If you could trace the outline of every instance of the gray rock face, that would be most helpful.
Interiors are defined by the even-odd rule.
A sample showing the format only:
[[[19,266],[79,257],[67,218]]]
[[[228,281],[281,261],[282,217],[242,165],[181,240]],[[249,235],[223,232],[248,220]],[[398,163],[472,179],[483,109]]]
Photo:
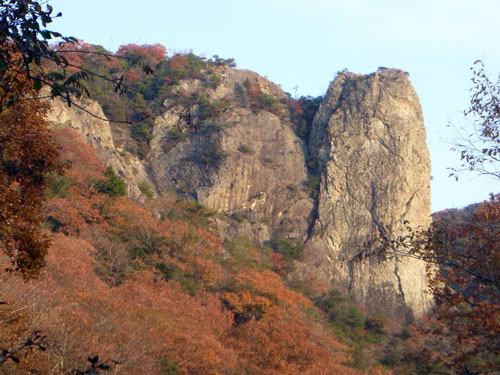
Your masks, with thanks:
[[[220,213],[218,219],[218,226],[222,237],[246,236],[259,246],[276,233],[304,242],[307,236],[308,219],[313,207],[313,202],[303,184],[307,179],[303,142],[295,135],[288,111],[282,104],[276,111],[258,110],[243,107],[232,101],[228,109],[220,116],[209,121],[172,148],[166,149],[161,137],[180,122],[178,117],[169,112],[157,122],[154,132],[156,141],[152,142],[151,175],[160,192],[165,192],[173,187],[178,191],[192,197]],[[267,80],[250,71],[228,70],[224,71],[224,79],[215,91],[208,91],[207,95],[212,102],[225,98],[234,100],[235,92],[247,80],[258,82],[261,90],[280,100],[285,97],[283,91]],[[188,92],[200,89],[193,83],[182,88]]]
[[[425,265],[421,261],[409,258],[380,262],[377,258],[363,256],[372,251],[372,241],[384,235],[392,237],[404,234],[403,221],[408,220],[413,228],[427,228],[430,223],[430,159],[426,144],[426,136],[419,99],[403,71],[386,69],[370,75],[342,74],[331,84],[315,118],[309,144],[311,154],[316,156],[321,181],[314,232],[307,245],[307,268],[312,268],[333,287],[346,291],[359,303],[366,306],[368,310],[399,316],[422,315],[429,307],[431,301],[426,292]]]
[[[109,123],[95,119],[79,111],[55,102],[51,116],[54,123],[64,123],[80,131],[88,143],[97,147],[103,160],[117,170],[126,181],[131,197],[142,200],[138,185],[143,181],[149,182],[159,196],[173,191],[195,199],[219,212],[217,223],[222,237],[246,236],[259,246],[273,236],[291,238],[305,244],[305,258],[298,268],[304,272],[314,272],[331,287],[345,292],[370,311],[411,319],[424,313],[430,305],[430,298],[425,292],[427,287],[424,263],[407,258],[382,262],[364,255],[372,250],[371,242],[383,234],[389,236],[402,234],[402,220],[408,220],[413,227],[427,227],[430,222],[430,163],[425,138],[425,131],[419,101],[405,74],[398,70],[385,70],[369,75],[342,74],[332,83],[314,120],[308,145],[295,134],[287,107],[278,101],[285,102],[286,95],[279,87],[252,72],[225,68],[217,73],[221,82],[214,88],[207,88],[199,79],[182,82],[177,89],[186,97],[202,92],[210,103],[225,101],[230,104],[216,117],[187,129],[180,115],[189,110],[174,100],[165,103],[169,110],[155,120],[149,154],[143,161],[129,154],[122,146],[127,143],[126,132],[110,128]],[[275,99],[276,107],[255,109],[241,103],[241,90],[248,82],[257,83],[260,91]],[[306,183],[308,179],[306,159],[316,164],[316,175],[320,181],[319,196],[314,200]],[[91,112],[104,116],[96,103],[89,103]],[[200,108],[196,107],[188,109],[199,116]]]

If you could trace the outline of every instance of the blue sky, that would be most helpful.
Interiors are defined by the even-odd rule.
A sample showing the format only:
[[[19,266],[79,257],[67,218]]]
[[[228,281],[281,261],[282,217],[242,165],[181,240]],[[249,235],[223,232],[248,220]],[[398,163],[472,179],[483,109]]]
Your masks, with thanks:
[[[210,57],[215,54],[236,59],[239,68],[251,69],[280,85],[284,90],[299,95],[322,95],[337,72],[346,68],[355,73],[371,73],[380,66],[400,68],[408,72],[422,103],[432,164],[432,210],[459,207],[486,199],[491,192],[500,193],[500,181],[464,174],[456,181],[450,177],[448,168],[459,166],[459,154],[450,151],[455,135],[454,130],[446,125],[450,122],[459,127],[466,124],[461,113],[468,107],[471,72],[470,67],[476,59],[483,59],[492,75],[500,72],[500,51],[497,46],[500,35],[500,0],[220,0],[133,0],[49,0],[55,11],[63,11],[63,17],[53,24],[53,29],[115,51],[121,44],[133,43],[140,44],[162,43],[170,53],[190,51]]]

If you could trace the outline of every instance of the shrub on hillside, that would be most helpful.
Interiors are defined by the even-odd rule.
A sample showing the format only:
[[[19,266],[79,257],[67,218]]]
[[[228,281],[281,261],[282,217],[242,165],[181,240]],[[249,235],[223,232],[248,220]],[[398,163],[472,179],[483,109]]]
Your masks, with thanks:
[[[102,180],[97,183],[97,188],[99,192],[109,195],[110,197],[114,197],[125,196],[127,192],[125,182],[118,176],[117,176],[112,167],[108,167],[105,173],[106,179]]]

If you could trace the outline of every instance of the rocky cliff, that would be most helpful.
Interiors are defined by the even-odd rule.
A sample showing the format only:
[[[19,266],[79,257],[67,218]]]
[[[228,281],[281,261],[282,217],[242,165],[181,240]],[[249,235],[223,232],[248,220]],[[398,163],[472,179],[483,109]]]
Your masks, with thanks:
[[[422,114],[418,98],[405,73],[399,70],[385,69],[370,75],[340,74],[331,85],[315,117],[309,143],[309,152],[316,157],[318,173],[320,177],[320,190],[317,205],[317,219],[314,225],[314,235],[308,240],[306,264],[311,267],[334,287],[347,290],[352,297],[370,310],[410,318],[413,314],[420,315],[429,307],[430,297],[425,293],[426,285],[424,264],[419,260],[404,258],[381,262],[375,257],[367,257],[373,250],[372,240],[382,237],[394,238],[404,233],[403,221],[409,221],[413,227],[426,228],[430,223],[430,159],[426,144],[426,137]]]
[[[422,314],[428,307],[424,266],[417,261],[404,259],[381,262],[374,258],[363,256],[370,251],[370,243],[382,234],[395,235],[401,233],[401,222],[406,219],[414,226],[428,226],[430,219],[429,160],[421,111],[418,99],[405,74],[398,70],[385,70],[369,75],[340,74],[330,87],[308,133],[299,137],[289,104],[293,101],[277,86],[252,72],[225,68],[211,73],[210,82],[196,79],[182,81],[165,104],[166,111],[155,120],[147,157],[141,160],[127,152],[123,131],[74,109],[55,103],[52,115],[53,123],[70,125],[80,131],[89,143],[97,147],[105,162],[113,166],[126,181],[131,196],[142,199],[138,185],[148,182],[159,196],[172,192],[198,200],[218,212],[217,223],[222,237],[246,236],[260,246],[273,236],[291,239],[305,245],[305,257],[298,269],[304,272],[313,271],[331,287],[344,291],[371,311],[406,317]],[[99,108],[90,107],[91,111],[103,116]]]
[[[313,205],[307,190],[301,185],[307,178],[305,155],[302,142],[295,134],[288,110],[279,102],[286,99],[284,92],[272,83],[250,71],[227,69],[220,73],[221,81],[216,89],[203,90],[210,103],[224,103],[224,110],[216,116],[204,120],[202,108],[193,108],[194,123],[190,129],[183,126],[179,113],[183,113],[184,107],[174,107],[174,113],[168,112],[157,121],[154,129],[150,164],[152,178],[160,194],[173,187],[177,192],[197,200],[221,213],[218,219],[219,228],[223,237],[244,236],[249,237],[257,244],[261,245],[275,233],[283,233],[288,237],[295,238],[302,242],[306,240],[308,221]],[[253,90],[273,98],[274,105],[269,105],[266,109],[256,107],[248,95]],[[190,82],[181,87],[185,96],[202,89],[197,82]],[[174,138],[178,140],[172,144],[172,133],[182,133]]]

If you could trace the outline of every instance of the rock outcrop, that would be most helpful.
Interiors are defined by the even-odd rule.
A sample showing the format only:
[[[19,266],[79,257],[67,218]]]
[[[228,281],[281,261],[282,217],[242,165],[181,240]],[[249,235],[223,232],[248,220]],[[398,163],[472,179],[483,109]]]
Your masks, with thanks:
[[[331,85],[315,117],[307,144],[297,134],[287,104],[290,100],[279,87],[250,71],[224,68],[211,74],[219,82],[213,87],[198,79],[182,81],[177,88],[178,96],[165,102],[167,111],[154,122],[149,155],[141,161],[126,151],[123,131],[77,110],[55,103],[52,113],[52,122],[67,124],[80,131],[88,143],[97,147],[102,158],[126,180],[130,196],[142,200],[138,185],[146,180],[160,196],[172,191],[197,200],[218,212],[217,223],[222,237],[246,236],[259,246],[274,236],[290,238],[305,245],[305,258],[298,268],[304,272],[314,272],[331,287],[345,292],[370,311],[409,318],[422,314],[429,306],[424,265],[418,261],[405,258],[383,262],[374,257],[365,257],[372,249],[370,244],[378,237],[402,234],[402,220],[407,220],[415,227],[426,227],[430,222],[430,162],[425,140],[425,131],[419,101],[405,74],[398,70],[384,70],[370,75],[340,74]],[[208,116],[200,103],[186,107],[179,98],[200,97],[200,91],[212,115]],[[267,107],[251,105],[252,95],[258,95],[267,100]],[[310,179],[320,182],[319,194],[311,194]],[[89,111],[105,116],[94,102]],[[185,122],[187,113],[195,120]]]
[[[121,148],[117,147],[116,142],[113,136],[112,126],[109,121],[105,121],[105,116],[99,104],[95,101],[85,100],[78,103],[87,110],[84,111],[74,106],[68,107],[66,103],[60,100],[51,100],[51,110],[48,115],[48,120],[52,122],[53,126],[66,126],[70,127],[81,134],[85,142],[98,150],[100,157],[106,165],[110,166],[125,180],[127,187],[127,195],[132,198],[141,201],[142,195],[138,186],[144,181],[149,181],[148,175],[146,171],[146,165],[135,156],[125,153]]]
[[[302,183],[307,179],[302,141],[295,135],[288,111],[282,104],[273,111],[249,108],[234,100],[240,89],[248,82],[257,83],[261,91],[267,93],[277,100],[286,98],[284,92],[266,79],[250,71],[227,69],[223,71],[223,78],[217,89],[204,91],[209,100],[215,102],[226,99],[230,104],[217,118],[207,121],[173,147],[165,147],[169,132],[179,124],[180,119],[175,113],[169,112],[156,122],[154,137],[156,141],[152,142],[151,175],[159,191],[164,193],[173,187],[176,191],[191,197],[219,212],[218,225],[223,237],[246,236],[260,246],[276,232],[303,242],[307,239],[308,219],[314,205]],[[194,81],[181,87],[186,94],[200,89]],[[183,108],[175,108],[179,112]]]
[[[430,223],[430,159],[426,143],[426,136],[420,104],[417,95],[403,71],[385,69],[369,75],[340,74],[331,85],[315,117],[309,143],[309,151],[317,159],[317,170],[320,176],[320,191],[317,204],[317,219],[314,226],[314,235],[308,240],[306,265],[309,270],[313,268],[325,280],[329,280],[331,286],[345,290],[358,302],[366,306],[368,310],[410,318],[414,315],[421,315],[430,305],[430,296],[426,294],[425,265],[420,261],[406,257],[381,262],[375,257],[364,256],[373,252],[373,240],[385,236],[391,238],[404,234],[403,221],[408,221],[415,228],[427,228]]]

